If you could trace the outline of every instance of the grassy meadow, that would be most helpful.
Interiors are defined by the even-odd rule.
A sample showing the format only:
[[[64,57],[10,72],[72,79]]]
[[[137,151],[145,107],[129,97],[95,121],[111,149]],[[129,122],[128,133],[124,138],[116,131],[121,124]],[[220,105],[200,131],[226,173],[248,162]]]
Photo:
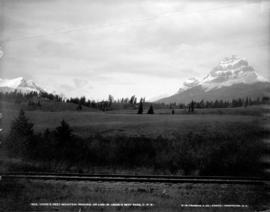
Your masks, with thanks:
[[[266,123],[268,118],[261,115],[267,110],[260,107],[251,107],[249,108],[235,108],[213,109],[198,109],[192,114],[186,112],[182,109],[176,109],[174,115],[170,114],[170,109],[160,109],[155,111],[155,114],[151,115],[146,114],[140,115],[136,114],[137,110],[124,110],[103,112],[99,111],[80,111],[72,110],[53,112],[48,111],[30,110],[26,111],[26,115],[34,124],[34,128],[37,132],[41,132],[47,128],[52,129],[59,125],[59,124],[63,119],[68,122],[74,131],[75,134],[85,137],[96,133],[100,133],[103,135],[120,135],[135,136],[142,135],[152,137],[156,137],[160,135],[164,137],[170,137],[175,135],[192,131],[195,132],[199,132],[204,130],[213,131],[223,131],[225,132],[235,130],[245,125],[257,125]],[[7,107],[2,110],[3,118],[2,122],[3,134],[8,133],[11,123],[18,115],[18,109],[10,109]]]
[[[136,109],[117,110],[102,112],[103,111],[69,110],[58,111],[30,110],[25,111],[25,116],[34,124],[35,140],[36,145],[32,145],[27,155],[32,155],[26,160],[13,154],[16,158],[9,158],[7,152],[2,148],[1,162],[2,166],[1,170],[19,171],[28,170],[48,171],[52,170],[65,171],[77,171],[89,173],[110,173],[163,174],[206,175],[238,175],[260,176],[262,165],[259,161],[266,152],[262,141],[270,134],[264,126],[269,120],[269,116],[262,115],[268,108],[254,106],[250,107],[213,109],[196,109],[194,113],[189,113],[182,109],[175,109],[175,115],[170,114],[172,110],[164,108],[155,110],[155,114],[136,114]],[[12,121],[17,118],[20,108],[5,107],[3,111],[2,127],[4,137],[8,134]],[[67,122],[76,138],[56,138],[55,130],[63,119]],[[13,139],[16,148],[18,139]],[[47,128],[49,134],[43,134]]]

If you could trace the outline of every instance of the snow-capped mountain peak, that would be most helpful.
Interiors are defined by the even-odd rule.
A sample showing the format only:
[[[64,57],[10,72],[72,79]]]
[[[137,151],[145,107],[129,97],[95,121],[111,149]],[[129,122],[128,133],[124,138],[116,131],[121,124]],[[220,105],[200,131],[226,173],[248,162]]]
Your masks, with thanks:
[[[13,92],[15,91],[23,93],[38,92],[36,93],[44,92],[44,90],[37,85],[31,80],[26,80],[22,77],[16,77],[18,78],[10,79],[1,79],[0,77],[0,92]]]
[[[241,58],[235,55],[232,55],[232,57],[226,57],[222,60],[220,61],[219,66],[223,68],[223,69],[232,68],[237,64],[241,63],[242,62],[247,65],[248,65],[245,59],[243,58]]]
[[[201,80],[193,79],[195,78],[190,79],[183,83],[183,86],[178,91],[181,92],[196,86],[201,85],[204,90],[207,91],[214,89],[241,83],[248,84],[259,82],[268,82],[265,78],[257,74],[253,67],[249,65],[246,59],[239,57],[235,55],[230,56],[232,57],[227,57],[220,61],[218,65],[211,70],[209,74],[208,74]]]
[[[182,86],[176,94],[157,100],[156,102],[164,103],[168,104],[173,103],[181,104],[180,103],[188,104],[192,101],[210,101],[221,100],[232,101],[232,99],[245,98],[249,98],[253,99],[262,98],[270,93],[270,82],[266,79],[258,74],[253,67],[249,65],[246,59],[238,57],[234,55],[224,59],[217,64],[206,76],[199,80],[192,78],[184,82]]]

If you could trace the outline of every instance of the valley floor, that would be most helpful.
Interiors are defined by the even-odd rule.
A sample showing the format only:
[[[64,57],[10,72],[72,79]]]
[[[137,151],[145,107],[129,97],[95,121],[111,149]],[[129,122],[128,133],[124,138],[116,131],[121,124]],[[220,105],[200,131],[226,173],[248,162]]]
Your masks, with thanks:
[[[98,133],[105,135],[122,135],[133,136],[142,135],[152,137],[156,137],[160,135],[164,137],[170,137],[177,133],[185,133],[190,131],[199,132],[205,129],[208,130],[220,131],[225,130],[227,126],[248,124],[252,125],[265,124],[269,120],[269,116],[267,117],[263,116],[263,113],[268,111],[268,108],[258,107],[252,107],[248,108],[234,108],[212,109],[198,109],[192,114],[186,112],[182,109],[175,110],[175,115],[170,114],[170,109],[164,109],[156,110],[155,115],[142,114],[144,115],[138,115],[135,110],[124,110],[103,112],[65,111],[59,112],[37,111],[26,111],[26,115],[34,124],[34,128],[37,132],[45,130],[46,128],[53,129],[58,126],[63,119],[68,122],[76,134],[85,137]],[[9,130],[11,122],[18,116],[18,110],[13,110],[6,108],[2,110],[3,117],[2,122],[3,134],[7,134]]]

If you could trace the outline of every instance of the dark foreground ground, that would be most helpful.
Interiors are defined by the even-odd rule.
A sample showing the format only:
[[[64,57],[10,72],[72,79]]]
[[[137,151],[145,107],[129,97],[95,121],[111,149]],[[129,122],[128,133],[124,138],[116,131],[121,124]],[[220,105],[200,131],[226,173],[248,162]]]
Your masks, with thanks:
[[[267,187],[263,185],[256,185],[204,184],[198,184],[184,183],[180,184],[158,183],[104,182],[98,182],[76,181],[78,182],[47,180],[48,181],[38,180],[28,180],[23,179],[19,180],[0,180],[0,201],[1,211],[263,211],[270,208],[268,192]],[[122,207],[124,206],[110,207],[103,206],[97,207],[63,206],[53,206],[49,207],[43,206],[31,206],[31,203],[125,203],[150,203],[154,206],[146,207]],[[181,207],[181,204],[198,204],[202,205],[211,204],[226,205],[224,204],[235,205],[246,205],[249,207],[237,208],[230,207],[214,208],[189,208]]]
[[[155,183],[136,183],[88,182],[84,181],[72,182],[64,181],[18,180],[6,181],[2,179],[0,183],[0,211],[126,211],[263,211],[270,208],[270,202],[266,186],[215,184],[181,184]],[[214,135],[224,135],[224,143],[217,139],[217,144],[226,144],[226,140],[236,143],[244,136],[251,141],[264,138],[265,134],[255,133],[253,137],[248,134],[257,126],[264,126],[269,121],[269,117],[259,116],[254,112],[256,108],[241,108],[240,111],[226,109],[211,113],[182,114],[180,112],[174,115],[161,113],[153,115],[122,114],[95,112],[55,112],[27,111],[26,115],[34,125],[35,132],[42,132],[47,128],[53,129],[58,126],[61,120],[65,119],[71,126],[75,134],[85,138],[97,132],[103,136],[117,136],[121,135],[129,137],[142,135],[152,139],[160,135],[170,139],[177,135],[182,136],[194,131],[200,135]],[[36,207],[29,205],[32,203],[152,203],[153,207],[67,207],[56,206],[52,207]],[[39,163],[26,161],[20,158],[9,158],[4,150],[0,147],[0,168],[1,172],[12,171],[23,171]],[[248,205],[248,207],[242,208],[181,208],[181,204],[198,204],[202,205],[211,204]],[[18,116],[18,111],[10,110],[4,113],[3,124],[3,133],[8,133],[11,121]],[[239,145],[240,152],[246,154],[232,154],[240,159],[243,155],[244,164],[250,170],[250,166],[246,163],[251,156],[256,155],[254,152],[255,142],[250,142],[249,155],[243,150],[243,145]],[[153,174],[149,168],[139,167],[140,171],[134,169],[127,173]],[[107,168],[101,167],[96,171],[91,163],[89,171],[98,172]],[[232,145],[232,148],[228,148],[228,153],[232,152],[236,145]],[[218,161],[225,154],[217,154]],[[201,155],[208,152],[211,148],[206,151],[201,151]],[[169,174],[165,171],[157,174]],[[114,173],[120,173],[118,168]],[[228,136],[235,138],[228,140]],[[258,173],[251,171],[252,175]],[[232,156],[233,161],[238,161]],[[110,169],[105,171],[112,173]]]

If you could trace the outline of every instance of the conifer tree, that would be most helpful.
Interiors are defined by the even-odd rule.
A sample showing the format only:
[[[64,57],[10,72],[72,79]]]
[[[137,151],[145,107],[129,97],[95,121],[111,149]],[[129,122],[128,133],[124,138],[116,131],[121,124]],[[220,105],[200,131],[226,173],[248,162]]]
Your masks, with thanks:
[[[20,110],[18,117],[12,122],[10,131],[6,141],[7,147],[9,151],[12,155],[19,156],[28,157],[33,147],[33,137],[34,133],[33,128],[34,124],[32,123],[27,119],[23,110]]]
[[[193,99],[190,105],[190,112],[194,112],[194,102]]]
[[[247,107],[249,104],[249,100],[247,96],[245,102],[244,106]]]
[[[74,137],[72,133],[72,130],[69,124],[64,120],[62,120],[59,127],[56,128],[55,133],[55,140],[56,142],[55,147],[57,151],[57,156],[58,160],[60,163],[64,161],[73,160],[74,156],[74,152],[76,149],[75,147],[76,145],[74,141]]]
[[[143,106],[142,99],[139,104],[139,106],[137,114],[142,114],[143,112]]]
[[[154,114],[154,110],[152,104],[151,104],[149,108],[147,113],[150,114]]]
[[[76,109],[76,110],[81,111],[82,109],[82,105],[79,103]]]
[[[72,130],[69,125],[65,120],[62,120],[60,126],[56,128],[55,134],[56,136],[59,140],[64,142],[70,140],[70,139],[72,136]]]

